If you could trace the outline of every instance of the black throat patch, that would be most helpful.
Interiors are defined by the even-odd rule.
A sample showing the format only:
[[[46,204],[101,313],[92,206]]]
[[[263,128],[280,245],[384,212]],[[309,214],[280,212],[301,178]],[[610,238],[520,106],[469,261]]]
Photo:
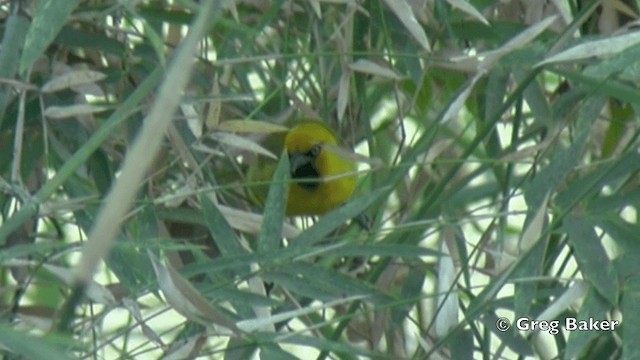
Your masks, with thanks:
[[[291,177],[294,180],[303,180],[297,183],[299,186],[306,190],[312,191],[317,189],[321,183],[320,178],[320,174],[314,165],[317,155],[317,151],[311,150],[305,153],[293,155],[303,157],[301,164],[293,169],[292,168]],[[290,161],[292,156],[290,154]]]

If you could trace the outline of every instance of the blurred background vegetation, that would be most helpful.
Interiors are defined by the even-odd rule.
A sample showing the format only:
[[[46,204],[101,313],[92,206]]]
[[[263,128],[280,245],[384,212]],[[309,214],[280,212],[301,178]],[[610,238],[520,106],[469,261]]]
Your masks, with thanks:
[[[304,0],[152,1],[8,0],[0,3],[0,245],[0,345],[5,358],[48,358],[377,359],[640,358],[640,227],[636,219],[640,197],[639,124],[640,45],[639,0]],[[264,137],[296,117],[321,118],[340,134],[346,146],[373,160],[362,163],[357,192],[345,206],[320,218],[285,219],[281,211],[284,176],[276,173],[264,211],[249,201],[245,174]],[[498,328],[521,317],[563,321],[568,318],[621,321],[614,331],[522,331]],[[352,219],[364,212],[371,220],[371,229],[362,229]]]

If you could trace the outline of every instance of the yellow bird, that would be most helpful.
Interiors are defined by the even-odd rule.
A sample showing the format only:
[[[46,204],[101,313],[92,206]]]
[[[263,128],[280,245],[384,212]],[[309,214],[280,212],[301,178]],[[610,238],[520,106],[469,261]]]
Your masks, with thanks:
[[[292,180],[303,180],[290,185],[286,212],[288,216],[297,215],[317,215],[325,213],[346,202],[356,187],[356,165],[354,161],[345,157],[338,150],[338,143],[336,135],[321,122],[308,121],[300,124],[292,128],[286,135],[284,145],[289,157]]]
[[[313,215],[320,215],[334,209],[347,201],[354,191],[356,184],[356,162],[347,156],[346,151],[340,149],[336,134],[320,121],[305,120],[299,123],[288,131],[284,140],[284,148],[289,156],[291,184],[290,183],[286,212],[286,216]],[[274,165],[267,166],[262,165],[256,174],[248,174],[249,180],[264,180],[269,179],[275,169]],[[263,203],[266,197],[266,191],[254,191],[253,195],[258,202]]]

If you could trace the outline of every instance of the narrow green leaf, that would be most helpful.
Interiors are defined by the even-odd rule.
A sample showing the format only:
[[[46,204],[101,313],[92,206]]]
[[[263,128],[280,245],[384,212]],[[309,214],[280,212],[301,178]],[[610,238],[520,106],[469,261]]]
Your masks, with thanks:
[[[616,152],[620,151],[621,145],[626,145],[625,137],[627,136],[627,130],[636,122],[636,114],[631,103],[621,103],[613,100],[609,102],[611,114],[611,120],[607,126],[602,145],[602,157],[605,158],[616,156]]]
[[[566,149],[562,149],[558,151],[552,156],[551,161],[547,166],[543,168],[533,180],[525,189],[525,199],[529,209],[538,209],[547,195],[555,192],[555,190],[574,168],[578,164],[591,129],[591,124],[594,122],[604,105],[604,99],[597,98],[585,103],[580,112],[578,124],[579,129],[570,147]]]
[[[124,54],[126,47],[124,44],[110,37],[104,33],[95,33],[84,31],[67,26],[64,26],[54,41],[55,44],[66,47],[73,47],[80,48],[85,50],[89,49],[93,49],[112,55],[120,57],[125,56]]]
[[[24,42],[29,25],[29,21],[24,16],[15,13],[11,13],[6,20],[4,30],[0,54],[0,78],[12,79],[15,78],[19,63],[20,54],[23,48]],[[6,108],[13,91],[10,87],[0,87],[0,128],[2,128],[3,120],[6,112]]]
[[[597,226],[603,229],[613,240],[619,248],[621,255],[629,255],[633,256],[636,254],[640,254],[640,241],[638,241],[638,234],[640,234],[640,224],[629,222],[620,217],[614,217],[609,216],[597,221]],[[640,266],[640,261],[636,263]]]
[[[247,339],[243,337],[231,337],[224,351],[224,360],[240,360],[253,359],[257,350],[257,344],[251,339]]]
[[[623,355],[623,359],[636,359],[640,358],[640,342],[634,340],[640,332],[640,276],[636,275],[626,280],[623,286],[624,288],[622,303],[622,307],[624,310],[624,325],[622,333],[622,337],[625,341],[622,342]]]
[[[605,214],[612,211],[619,211],[627,206],[640,203],[640,188],[633,188],[620,190],[612,194],[598,197],[589,201],[585,210],[586,213]]]
[[[600,241],[594,229],[594,224],[589,221],[585,218],[577,215],[571,215],[564,219],[563,228],[568,235],[569,241],[572,245],[575,256],[581,270],[586,280],[590,282],[601,295],[614,305],[618,303],[619,289],[617,276],[611,265],[611,261],[607,256],[606,252]]]
[[[50,256],[50,254],[55,253],[69,247],[69,244],[58,242],[39,242],[37,243],[11,245],[11,247],[3,247],[0,251],[0,263],[10,260],[25,257],[31,257],[36,258],[39,256]]]
[[[473,333],[469,330],[462,330],[456,335],[448,345],[451,353],[451,359],[457,360],[458,359],[474,359],[473,348],[474,350]]]
[[[299,360],[299,358],[295,356],[290,353],[283,350],[277,344],[271,343],[265,343],[260,346],[260,360]]]
[[[63,1],[55,0],[43,0],[38,3],[38,7],[36,8],[33,20],[26,36],[24,48],[20,61],[19,72],[23,75],[28,68],[41,56],[63,27],[67,21],[69,16],[79,3],[79,0],[67,0]]]
[[[381,293],[373,287],[356,279],[336,271],[323,268],[315,265],[299,263],[295,263],[286,267],[286,271],[293,273],[298,274],[315,286],[325,289],[327,296],[339,297],[352,296],[367,296],[369,301],[376,303],[385,303],[393,299]]]
[[[444,255],[442,252],[424,247],[418,247],[414,245],[396,244],[375,244],[345,244],[344,246],[334,247],[327,251],[322,253],[323,256],[355,256],[374,257],[372,256],[389,257],[411,258],[420,257],[436,257],[438,258]]]
[[[158,246],[167,245],[158,241],[159,235],[157,227],[158,222],[154,207],[149,204],[144,204],[133,220],[125,225],[129,231],[120,233],[117,237],[118,243],[125,246],[116,246],[111,249],[108,256],[105,261],[110,270],[114,273],[122,285],[128,289],[131,294],[139,294],[141,290],[148,288],[150,284],[154,284],[156,279],[151,261],[144,249],[150,246]]]
[[[592,288],[588,292],[584,299],[576,320],[587,320],[591,319],[598,320],[605,320],[607,312],[611,306],[600,293]],[[567,346],[565,350],[564,359],[575,359],[586,350],[591,340],[599,336],[599,331],[571,331],[569,335]],[[636,303],[638,303],[638,297],[636,296]]]
[[[214,241],[218,247],[223,256],[236,255],[247,253],[242,247],[234,231],[216,205],[208,198],[206,194],[202,194],[199,198],[202,207],[204,220]]]
[[[327,289],[316,283],[298,275],[294,272],[284,269],[284,271],[269,271],[264,274],[263,278],[265,281],[272,282],[276,285],[286,289],[291,293],[299,296],[322,301],[328,301],[336,299],[336,294],[332,292],[328,292]]]
[[[626,179],[635,174],[640,168],[640,154],[635,151],[629,151],[616,158],[611,162],[606,163],[599,167],[594,171],[579,177],[569,183],[562,192],[557,195],[556,201],[559,206],[567,210],[578,199],[584,199],[590,196],[600,193],[603,187],[607,185],[612,185],[612,187],[617,188],[617,183],[621,183]],[[597,208],[591,207],[593,211],[602,212]]]
[[[33,360],[68,359],[72,359],[73,357],[63,351],[58,347],[48,342],[46,338],[39,338],[4,326],[0,326],[0,343],[4,349],[7,349],[14,354]]]
[[[609,36],[599,39],[590,41],[586,41],[563,51],[552,56],[539,63],[537,66],[559,62],[574,61],[595,57],[603,57],[621,53],[628,48],[640,43],[640,32],[634,31],[616,36]]]
[[[374,202],[388,192],[388,188],[383,188],[375,191],[365,196],[351,200],[345,205],[334,210],[320,218],[317,223],[302,233],[290,243],[290,247],[298,247],[309,246],[321,240],[337,228],[345,223],[346,220],[353,218],[364,211]]]
[[[595,78],[578,72],[555,69],[551,69],[551,71],[568,79],[585,85],[591,92],[606,96],[612,97],[624,102],[628,102],[634,104],[640,104],[640,95],[637,91],[636,88],[610,78],[606,79]]]
[[[545,253],[548,235],[543,240],[536,243],[530,251],[531,255],[523,259],[520,265],[513,275],[514,278],[542,276],[543,272],[544,257]],[[514,305],[515,318],[526,316],[530,316],[532,312],[531,310],[534,304],[534,300],[538,295],[538,282],[523,282],[515,284]]]
[[[267,197],[265,202],[263,219],[258,240],[258,248],[259,252],[265,252],[274,251],[281,247],[282,233],[282,226],[285,214],[285,207],[287,202],[288,182],[290,169],[288,157],[283,152],[274,173]]]

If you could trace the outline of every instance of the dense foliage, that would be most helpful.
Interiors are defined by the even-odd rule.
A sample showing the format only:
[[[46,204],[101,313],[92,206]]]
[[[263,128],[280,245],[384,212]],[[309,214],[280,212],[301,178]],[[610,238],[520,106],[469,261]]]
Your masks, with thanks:
[[[638,0],[338,0],[119,1],[107,0],[13,0],[0,3],[0,218],[1,304],[0,342],[3,352],[33,359],[67,358],[206,357],[217,359],[361,358],[400,359],[451,358],[640,358],[640,268],[639,184],[640,32],[636,31],[640,7]],[[257,156],[279,158],[280,153],[260,144],[298,117],[322,119],[358,154],[361,165],[357,193],[342,207],[319,218],[285,219],[283,207],[288,177],[284,161],[274,175],[264,209],[252,203],[249,188],[262,185],[246,180],[247,169]],[[567,331],[564,319],[619,321],[614,330]],[[559,321],[559,332],[517,330],[517,319]]]

